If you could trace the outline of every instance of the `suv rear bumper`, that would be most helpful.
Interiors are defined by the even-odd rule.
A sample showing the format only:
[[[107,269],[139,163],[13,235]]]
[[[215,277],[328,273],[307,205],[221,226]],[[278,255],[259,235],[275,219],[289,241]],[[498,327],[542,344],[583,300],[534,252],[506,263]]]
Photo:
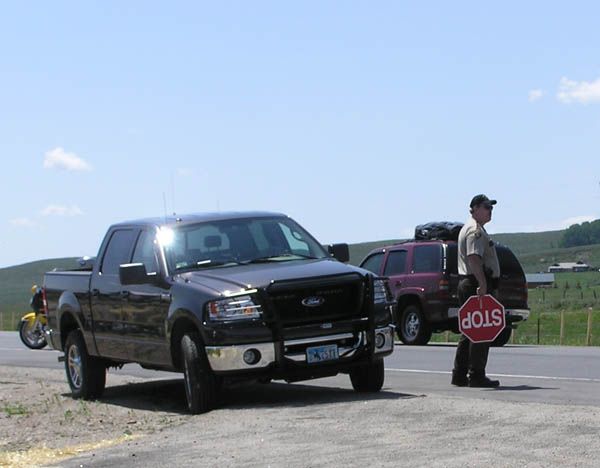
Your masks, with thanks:
[[[518,309],[506,308],[505,311],[506,315],[506,319],[508,323],[514,323],[522,321],[526,321],[530,315],[530,309]],[[457,318],[459,308],[448,308],[448,318]]]
[[[323,364],[335,367],[337,363],[343,364],[352,361],[370,347],[367,344],[366,332],[361,332],[355,336],[351,333],[345,333],[294,340],[288,340],[283,343],[284,353],[278,360],[277,356],[276,343],[272,342],[258,343],[224,346],[206,346],[205,350],[211,369],[217,373],[229,373],[239,371],[246,372],[255,370],[262,371],[277,364],[282,364],[286,360],[302,366],[313,367],[321,364],[307,364],[306,359],[306,348],[310,347],[330,344],[355,339],[352,345],[338,346],[339,359],[324,361]],[[381,346],[374,346],[373,357],[389,355],[393,351],[394,343],[394,326],[387,326],[375,329],[376,344]],[[248,362],[243,358],[246,352],[250,358],[253,354],[256,362]]]

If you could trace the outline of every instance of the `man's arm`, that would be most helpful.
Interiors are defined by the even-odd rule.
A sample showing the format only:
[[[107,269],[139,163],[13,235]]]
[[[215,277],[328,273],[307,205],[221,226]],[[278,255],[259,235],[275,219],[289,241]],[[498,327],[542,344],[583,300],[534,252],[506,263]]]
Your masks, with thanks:
[[[475,254],[467,255],[467,260],[469,264],[470,270],[474,275],[478,282],[477,294],[480,296],[487,295],[487,284],[484,272],[483,265],[483,261],[480,256]]]

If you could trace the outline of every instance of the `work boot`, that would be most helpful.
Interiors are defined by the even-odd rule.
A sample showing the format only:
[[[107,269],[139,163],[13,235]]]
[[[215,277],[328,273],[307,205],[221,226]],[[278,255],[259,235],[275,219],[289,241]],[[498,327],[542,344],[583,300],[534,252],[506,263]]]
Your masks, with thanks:
[[[473,375],[469,376],[468,383],[469,387],[480,388],[497,388],[501,383],[497,380],[493,380],[484,375]]]
[[[466,372],[461,372],[454,370],[453,369],[451,383],[453,386],[463,387],[467,386],[469,382],[467,377]]]

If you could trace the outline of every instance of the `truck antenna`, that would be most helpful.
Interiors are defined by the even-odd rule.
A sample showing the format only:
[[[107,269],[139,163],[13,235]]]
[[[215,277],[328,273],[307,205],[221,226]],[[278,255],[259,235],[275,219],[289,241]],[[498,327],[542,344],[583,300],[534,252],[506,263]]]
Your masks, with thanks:
[[[166,195],[164,191],[163,193],[163,199],[164,209],[165,225],[167,222],[167,206]]]

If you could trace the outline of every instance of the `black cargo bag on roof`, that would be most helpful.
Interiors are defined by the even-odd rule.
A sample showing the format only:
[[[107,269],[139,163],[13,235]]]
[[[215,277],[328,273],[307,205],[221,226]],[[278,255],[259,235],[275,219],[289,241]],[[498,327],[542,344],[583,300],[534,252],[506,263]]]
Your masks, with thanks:
[[[416,226],[415,231],[415,240],[457,240],[460,230],[464,223],[442,221],[440,222],[431,222]]]

